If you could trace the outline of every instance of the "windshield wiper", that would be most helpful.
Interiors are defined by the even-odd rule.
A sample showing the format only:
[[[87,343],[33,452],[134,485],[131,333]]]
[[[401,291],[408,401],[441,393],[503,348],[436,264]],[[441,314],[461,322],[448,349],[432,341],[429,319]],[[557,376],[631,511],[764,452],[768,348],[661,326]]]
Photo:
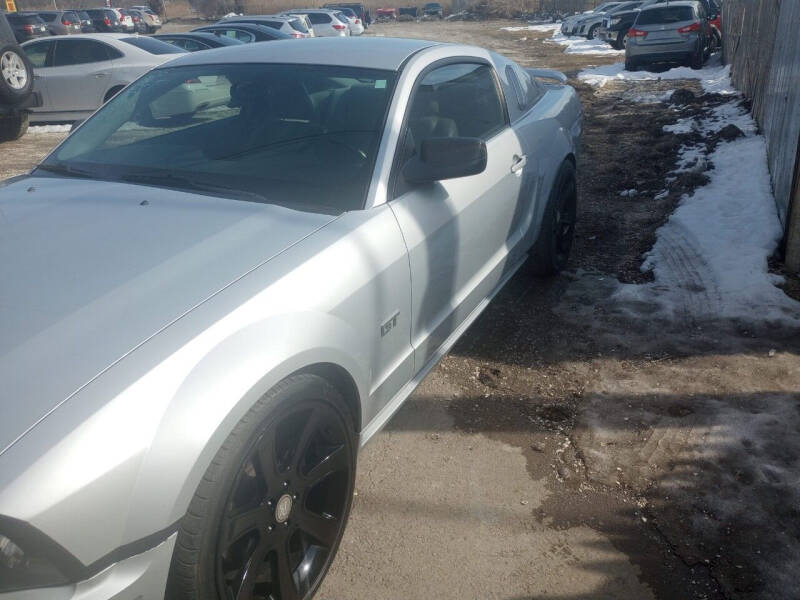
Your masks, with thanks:
[[[93,178],[97,177],[93,173],[63,164],[50,164],[44,163],[37,166],[36,170],[41,170],[67,176],[85,178]]]
[[[187,190],[204,193],[202,192],[224,197],[237,197],[241,199],[248,199],[262,203],[269,203],[266,197],[256,193],[243,190],[195,181],[186,177],[167,174],[163,175],[145,174],[136,175],[132,174],[120,177],[119,179],[128,183],[159,186],[181,190]]]

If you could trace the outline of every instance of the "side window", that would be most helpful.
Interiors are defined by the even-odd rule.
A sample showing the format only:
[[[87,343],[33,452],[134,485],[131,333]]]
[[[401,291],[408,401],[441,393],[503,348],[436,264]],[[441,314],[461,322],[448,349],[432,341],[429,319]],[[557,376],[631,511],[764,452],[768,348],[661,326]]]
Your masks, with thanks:
[[[223,33],[228,37],[231,37],[245,43],[250,43],[255,40],[255,36],[252,34],[243,30],[227,30]]]
[[[310,13],[309,17],[312,24],[321,24],[330,23],[332,19],[330,16],[324,13]]]
[[[506,126],[505,111],[492,68],[488,65],[480,63],[455,63],[437,68],[424,75],[418,83],[407,112],[407,127],[398,150],[400,154],[399,164],[403,165],[418,152],[424,140],[430,138],[455,137],[475,137],[487,140]],[[412,187],[400,175],[395,185],[393,196],[398,198]]]
[[[35,69],[43,68],[48,66],[48,55],[54,43],[50,41],[40,41],[25,46],[24,51],[26,55]]]
[[[526,100],[527,102],[526,96],[523,90],[520,82],[515,71],[511,65],[508,65],[505,70],[506,75],[512,88],[513,88],[518,106],[520,110],[525,111],[527,107]]]
[[[68,40],[60,39],[57,43],[55,51],[54,62],[54,67],[67,66],[99,62],[109,60],[109,56],[105,45],[92,40]]]
[[[474,137],[487,139],[505,126],[505,113],[492,69],[489,65],[475,63],[458,63],[444,66],[427,73],[418,84],[409,112],[408,124],[416,146],[426,137]]]

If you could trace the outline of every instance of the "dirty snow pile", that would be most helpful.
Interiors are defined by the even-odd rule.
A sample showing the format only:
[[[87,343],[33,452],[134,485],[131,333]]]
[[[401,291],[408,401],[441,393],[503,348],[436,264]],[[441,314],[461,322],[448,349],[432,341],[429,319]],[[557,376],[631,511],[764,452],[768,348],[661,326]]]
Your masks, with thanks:
[[[561,25],[560,23],[553,23],[549,24],[530,25],[522,26],[518,26],[504,27],[500,30],[513,32],[524,31],[528,31],[545,32],[556,31],[560,29]]]
[[[766,160],[766,144],[751,116],[743,106],[739,95],[731,95],[729,101],[707,109],[695,117],[683,119],[664,129],[679,134],[700,134],[700,142],[695,135],[682,147],[676,173],[693,170],[708,175],[710,182],[684,197],[665,225],[658,229],[656,243],[647,255],[642,270],[653,270],[654,282],[642,285],[621,285],[615,295],[615,300],[641,308],[643,302],[672,318],[688,318],[706,316],[800,323],[800,305],[775,286],[783,280],[768,271],[767,261],[777,247],[782,235]],[[699,71],[686,70],[716,90],[732,88],[726,69],[712,68]],[[742,131],[726,138],[721,137],[714,150],[708,154],[706,140],[716,136],[723,128],[732,125]]]
[[[565,51],[566,54],[583,54],[606,55],[619,55],[624,54],[624,50],[617,50],[613,48],[607,43],[598,39],[589,40],[583,37],[568,37],[563,35],[560,30],[555,32],[553,36],[545,41],[566,46]]]
[[[625,70],[623,62],[584,70],[577,77],[591,86],[603,87],[610,81],[647,81],[693,79],[698,79],[706,93],[713,93],[737,95],[738,91],[733,86],[730,79],[730,66],[723,66],[719,58],[716,54],[703,69],[696,70],[686,67],[678,67],[659,73],[641,70],[633,72]]]

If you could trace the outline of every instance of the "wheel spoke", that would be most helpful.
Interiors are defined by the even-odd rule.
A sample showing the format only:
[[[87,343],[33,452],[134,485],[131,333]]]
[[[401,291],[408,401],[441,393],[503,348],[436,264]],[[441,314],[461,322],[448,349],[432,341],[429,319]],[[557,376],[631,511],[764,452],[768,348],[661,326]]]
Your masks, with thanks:
[[[327,516],[317,515],[308,511],[298,511],[295,521],[297,528],[317,540],[328,548],[333,547],[339,531],[339,520],[331,516]]]
[[[281,483],[281,475],[276,460],[274,445],[274,429],[270,428],[265,434],[258,446],[257,450],[257,454],[260,472],[266,486],[268,494],[272,495],[280,489]]]
[[[224,530],[224,544],[228,546],[234,543],[246,534],[252,531],[256,531],[263,536],[269,520],[269,515],[265,506],[260,506],[234,516],[229,519]]]
[[[241,582],[236,595],[236,600],[251,600],[253,596],[253,589],[259,574],[262,569],[267,550],[266,544],[262,543],[258,545],[248,561],[242,576]]]
[[[322,421],[322,410],[315,407],[309,416],[298,439],[292,461],[291,467],[293,472],[299,472],[299,466],[312,438],[317,432]]]
[[[304,477],[311,487],[333,473],[349,469],[350,464],[345,445],[344,444],[333,447],[323,459],[308,472]]]
[[[285,542],[283,546],[277,550],[277,567],[280,592],[279,596],[280,600],[297,600],[299,597],[289,563],[288,550]]]

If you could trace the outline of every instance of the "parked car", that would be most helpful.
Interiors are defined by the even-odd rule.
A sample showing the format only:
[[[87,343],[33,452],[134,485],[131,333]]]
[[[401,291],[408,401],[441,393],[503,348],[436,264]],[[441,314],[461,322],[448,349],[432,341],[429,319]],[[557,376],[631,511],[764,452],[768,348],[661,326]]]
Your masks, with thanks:
[[[79,15],[82,33],[95,33],[96,31],[95,27],[93,26],[91,16],[84,10],[76,11]]]
[[[131,33],[136,32],[136,26],[130,14],[127,13],[125,9],[115,8],[111,8],[117,15],[119,19],[122,32]]]
[[[475,47],[365,36],[346,41],[318,39],[299,44],[245,45],[213,54],[187,54],[134,82],[66,138],[31,174],[0,189],[0,211],[13,229],[0,248],[4,308],[0,313],[0,376],[4,419],[0,428],[0,528],[15,579],[0,579],[0,593],[12,588],[31,598],[78,588],[86,597],[158,599],[167,598],[310,599],[320,586],[341,541],[353,499],[357,451],[381,429],[517,270],[553,274],[565,266],[573,235],[576,199],[576,155],[581,134],[580,99],[561,74],[527,71],[500,55]],[[217,93],[213,103],[192,100],[195,86],[202,99]],[[550,86],[535,79],[545,75],[559,80]],[[75,524],[103,524],[100,533]]]
[[[307,15],[312,24],[315,37],[341,37],[350,36],[349,22],[345,15],[337,9],[297,9],[290,11],[286,11],[280,14],[287,14],[298,12]]]
[[[189,52],[193,52],[215,48],[242,44],[243,42],[233,37],[222,35],[217,35],[211,32],[204,32],[197,31],[193,32],[179,33],[158,34],[151,37],[172,44]]]
[[[192,33],[199,32],[203,32],[210,33],[217,36],[233,38],[243,43],[249,43],[266,42],[287,39],[292,39],[292,36],[271,27],[243,22],[237,23],[222,23],[200,27],[192,30]]]
[[[415,6],[411,6],[407,7],[398,7],[398,20],[402,17],[409,17],[415,20],[419,16],[420,12],[419,8]]]
[[[37,72],[36,88],[42,94],[42,105],[33,109],[30,122],[72,122],[86,117],[127,85],[154,67],[173,58],[184,51],[170,44],[146,37],[131,36],[127,34],[81,34],[72,36],[42,39],[23,43],[22,48]]]
[[[283,13],[279,15],[252,15],[234,16],[223,18],[216,24],[249,23],[259,25],[271,28],[286,34],[291,37],[297,39],[303,39],[311,36],[305,24],[305,21],[296,16]]]
[[[623,10],[628,6],[632,6],[635,2],[621,2],[607,8],[601,12],[596,12],[586,15],[577,21],[575,25],[575,35],[583,36],[590,40],[594,39],[605,18],[609,15],[613,14],[615,10]]]
[[[148,29],[148,33],[154,33],[163,26],[159,15],[147,7],[139,6],[133,6],[132,9],[139,12],[144,20],[144,22]]]
[[[323,5],[323,8],[330,8],[334,9],[341,8],[347,8],[352,9],[361,20],[365,28],[368,28],[372,21],[369,9],[365,7],[365,5],[361,3],[330,3]]]
[[[603,12],[620,4],[622,2],[615,1],[613,2],[606,2],[599,5],[595,9],[567,17],[562,21],[561,32],[564,35],[569,36],[576,35],[579,24],[579,22],[588,17],[592,16],[596,16]]]
[[[36,14],[45,22],[49,32],[52,35],[67,35],[81,33],[80,17],[75,11],[40,11]]]
[[[633,26],[628,33],[625,66],[627,70],[635,70],[640,66],[655,63],[673,62],[687,64],[694,69],[700,69],[708,57],[713,36],[703,4],[694,0],[677,0],[664,4],[656,4],[641,10]]]
[[[441,4],[437,2],[429,2],[424,5],[422,11],[424,17],[433,17],[441,19],[444,17],[444,10]]]
[[[93,26],[97,32],[121,32],[123,29],[119,14],[115,11],[109,8],[98,8],[96,9],[86,9],[86,13],[90,16]]]
[[[392,21],[396,20],[398,15],[397,8],[384,7],[376,9],[376,20],[381,21]]]
[[[283,14],[287,16],[297,17],[302,22],[306,29],[309,37],[315,37],[313,26],[310,19],[307,14],[301,13],[288,12]]]
[[[18,44],[28,40],[51,35],[45,22],[35,13],[4,13],[6,22],[11,28]]]
[[[123,17],[129,17],[133,24],[133,32],[144,34],[149,33],[148,27],[141,17],[141,13],[135,9],[130,9],[122,8],[118,10]]]
[[[338,9],[338,12],[342,14],[347,18],[350,34],[355,36],[362,35],[365,29],[361,20],[352,9],[344,7]]]
[[[29,116],[29,110],[41,102],[40,95],[34,91],[34,69],[17,42],[17,38],[8,18],[11,14],[0,12],[0,142],[11,141],[18,139],[24,135],[28,128]]]

